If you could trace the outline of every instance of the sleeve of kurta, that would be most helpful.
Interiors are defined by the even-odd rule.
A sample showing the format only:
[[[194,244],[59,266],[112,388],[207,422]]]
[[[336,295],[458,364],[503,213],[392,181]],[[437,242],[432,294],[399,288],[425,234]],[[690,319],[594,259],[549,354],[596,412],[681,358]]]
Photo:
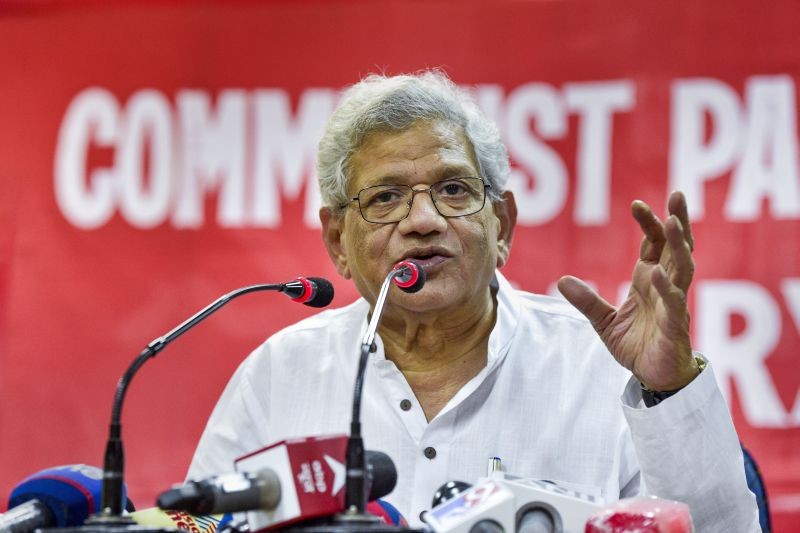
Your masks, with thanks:
[[[715,380],[711,363],[703,372],[682,390],[653,407],[647,408],[642,401],[639,382],[633,377],[628,383],[622,397],[624,415],[628,422],[641,471],[641,493],[684,502],[689,505],[696,530],[700,533],[711,532],[760,532],[756,500],[746,483],[741,447],[729,411]]]

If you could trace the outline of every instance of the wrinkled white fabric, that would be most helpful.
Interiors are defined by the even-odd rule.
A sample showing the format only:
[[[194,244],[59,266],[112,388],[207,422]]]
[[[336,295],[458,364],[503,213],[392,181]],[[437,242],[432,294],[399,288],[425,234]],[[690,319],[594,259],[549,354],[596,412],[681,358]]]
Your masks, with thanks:
[[[603,497],[607,502],[644,492],[689,503],[697,531],[759,531],[755,498],[746,486],[741,452],[729,413],[715,382],[711,365],[685,389],[651,409],[642,404],[638,382],[612,358],[587,320],[563,300],[514,290],[498,271],[497,320],[489,340],[488,365],[456,394],[441,412],[429,423],[400,370],[385,358],[380,337],[367,367],[361,416],[366,448],[387,452],[399,470],[398,486],[387,499],[417,526],[420,512],[430,507],[432,495],[445,481],[460,480],[472,483],[486,474],[489,457],[500,457],[505,471],[513,475],[564,482],[571,487]],[[256,349],[236,371],[211,415],[187,475],[192,480],[232,470],[235,458],[286,438],[348,433],[353,387],[361,339],[367,325],[368,303],[361,299],[344,308],[326,311],[282,330]],[[430,446],[437,452],[430,460],[423,451]],[[411,410],[400,409],[402,400],[411,400]]]

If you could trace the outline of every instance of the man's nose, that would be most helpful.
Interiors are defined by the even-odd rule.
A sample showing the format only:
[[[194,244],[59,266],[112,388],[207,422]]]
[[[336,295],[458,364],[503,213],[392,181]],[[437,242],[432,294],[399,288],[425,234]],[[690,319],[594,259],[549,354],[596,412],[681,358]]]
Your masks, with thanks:
[[[445,219],[438,211],[434,203],[430,193],[430,189],[423,189],[419,190],[413,190],[411,201],[411,206],[407,217],[400,222],[399,229],[404,232],[415,232],[421,234],[426,234],[437,231],[443,231],[446,227],[447,223]]]

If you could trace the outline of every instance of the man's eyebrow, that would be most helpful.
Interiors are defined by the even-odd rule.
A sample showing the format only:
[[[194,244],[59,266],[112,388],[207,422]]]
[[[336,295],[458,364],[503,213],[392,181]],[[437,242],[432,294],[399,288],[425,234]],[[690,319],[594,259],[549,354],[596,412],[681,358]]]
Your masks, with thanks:
[[[457,164],[450,164],[444,165],[438,169],[436,173],[438,177],[442,178],[461,177],[477,177],[478,172],[469,165],[455,163]]]
[[[388,172],[384,174],[379,174],[368,180],[369,183],[364,186],[385,185],[400,185],[405,184],[410,181],[412,181],[413,175],[411,174],[406,175],[392,172]]]
[[[474,168],[471,164],[458,162],[444,162],[432,170],[436,180],[440,180],[457,177],[479,177],[479,171]],[[384,173],[377,173],[366,181],[370,182],[363,186],[383,185],[406,184],[415,181],[416,176],[413,170],[409,170],[387,169]]]

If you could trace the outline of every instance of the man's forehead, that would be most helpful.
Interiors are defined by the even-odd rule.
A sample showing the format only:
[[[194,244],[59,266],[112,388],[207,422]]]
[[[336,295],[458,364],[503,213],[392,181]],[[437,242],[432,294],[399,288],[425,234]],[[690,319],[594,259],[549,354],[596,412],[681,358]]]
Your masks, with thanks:
[[[370,132],[365,135],[357,151],[368,149],[374,149],[393,144],[399,141],[404,141],[410,143],[415,141],[420,144],[442,144],[459,145],[470,144],[461,125],[445,120],[420,120],[415,122],[408,127],[400,130],[392,129],[377,129]]]
[[[477,169],[476,160],[473,149],[461,126],[442,121],[416,123],[411,127],[401,131],[376,131],[368,135],[359,148],[351,157],[351,175],[354,180],[359,181],[387,177],[385,173],[396,174],[398,178],[411,177],[418,171],[424,172],[433,171],[439,173],[466,172],[473,175]]]

